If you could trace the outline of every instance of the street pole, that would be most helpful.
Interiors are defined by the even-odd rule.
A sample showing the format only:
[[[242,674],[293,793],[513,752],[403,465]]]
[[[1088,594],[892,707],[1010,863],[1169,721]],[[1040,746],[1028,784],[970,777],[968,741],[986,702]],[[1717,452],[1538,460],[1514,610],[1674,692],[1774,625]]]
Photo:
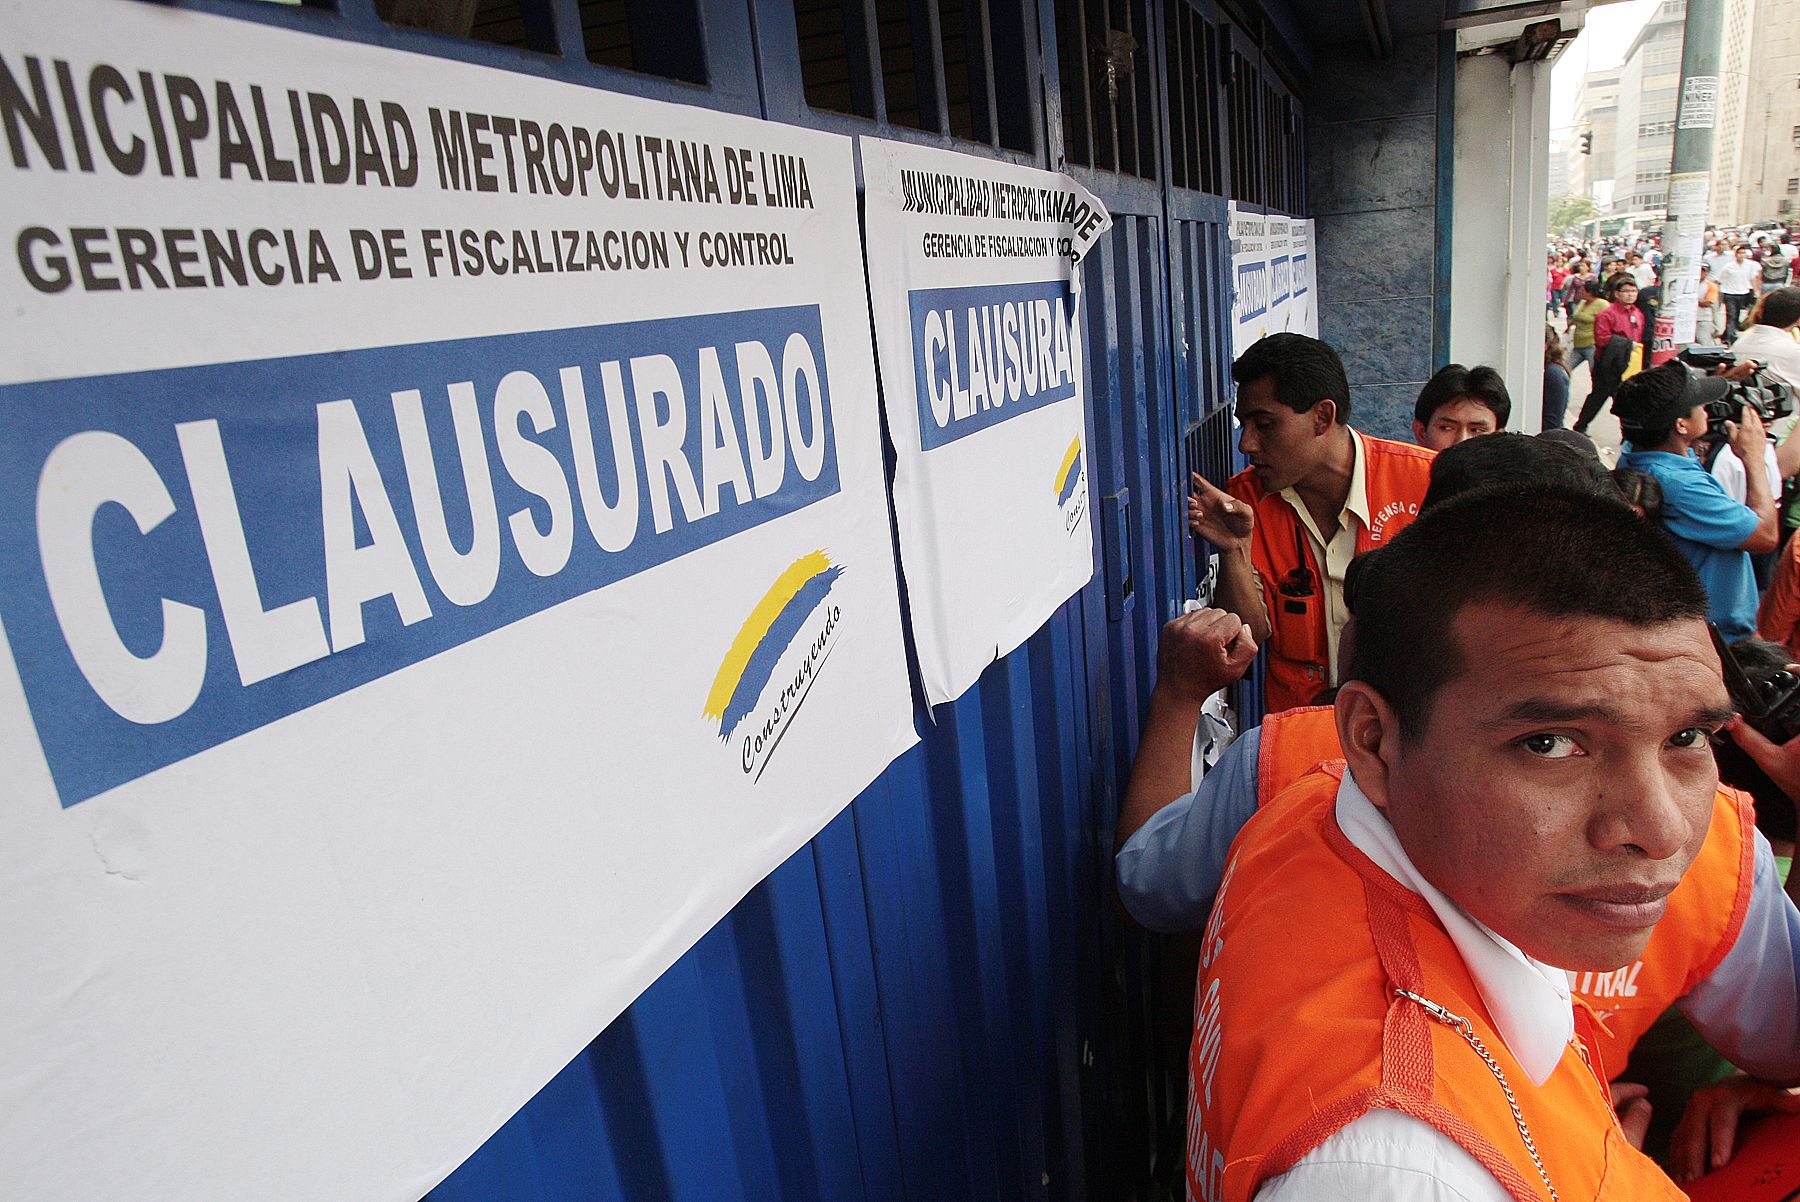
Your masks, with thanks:
[[[1669,182],[1667,217],[1663,233],[1662,305],[1655,326],[1652,359],[1661,363],[1695,340],[1700,262],[1707,219],[1719,86],[1724,0],[1686,0],[1680,85]]]

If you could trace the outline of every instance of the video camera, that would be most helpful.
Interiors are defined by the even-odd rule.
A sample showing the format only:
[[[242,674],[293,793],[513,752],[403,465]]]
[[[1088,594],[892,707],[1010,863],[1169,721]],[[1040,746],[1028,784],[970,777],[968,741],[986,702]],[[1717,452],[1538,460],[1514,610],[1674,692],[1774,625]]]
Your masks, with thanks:
[[[1755,407],[1766,426],[1795,411],[1794,390],[1760,368],[1744,380],[1732,382],[1732,391],[1720,400],[1707,403],[1708,430],[1703,440],[1723,442],[1726,438],[1725,423],[1739,421],[1745,405]],[[1735,366],[1735,361],[1729,348],[1718,346],[1692,346],[1680,352],[1678,358],[1689,367],[1711,374],[1717,369]]]
[[[1713,643],[1721,661],[1723,675],[1733,708],[1755,729],[1776,744],[1784,744],[1800,733],[1800,678],[1785,670],[1778,671],[1762,680],[1752,680],[1715,625],[1709,622],[1708,627]]]

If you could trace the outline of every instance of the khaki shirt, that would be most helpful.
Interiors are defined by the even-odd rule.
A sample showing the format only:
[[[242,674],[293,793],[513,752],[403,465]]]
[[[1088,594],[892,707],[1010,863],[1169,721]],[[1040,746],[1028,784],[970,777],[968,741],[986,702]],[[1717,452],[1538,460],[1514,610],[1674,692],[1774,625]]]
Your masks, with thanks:
[[[1325,578],[1322,594],[1325,608],[1329,677],[1329,684],[1340,684],[1338,654],[1341,632],[1349,616],[1344,594],[1344,582],[1348,564],[1357,552],[1358,534],[1353,522],[1360,522],[1363,529],[1370,527],[1365,468],[1366,457],[1360,434],[1352,428],[1353,463],[1349,490],[1343,507],[1337,516],[1337,532],[1329,541],[1325,539],[1306,505],[1292,486],[1277,494],[1295,510],[1309,543],[1310,549]]]

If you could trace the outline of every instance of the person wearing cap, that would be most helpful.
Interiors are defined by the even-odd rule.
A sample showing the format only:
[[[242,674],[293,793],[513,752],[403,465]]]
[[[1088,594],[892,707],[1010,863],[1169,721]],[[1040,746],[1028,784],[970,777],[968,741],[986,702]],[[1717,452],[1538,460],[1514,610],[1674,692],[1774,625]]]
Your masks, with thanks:
[[[1729,643],[1755,635],[1758,593],[1749,553],[1773,550],[1778,542],[1776,507],[1765,471],[1745,472],[1746,503],[1736,503],[1691,452],[1708,428],[1707,403],[1725,398],[1731,385],[1721,377],[1702,375],[1675,361],[1640,373],[1621,386],[1612,404],[1630,448],[1619,463],[1654,476],[1663,490],[1662,526],[1699,573],[1711,603],[1710,617]],[[1729,444],[1744,463],[1762,463],[1767,438],[1761,418],[1753,407],[1745,406],[1738,422],[1725,423]]]

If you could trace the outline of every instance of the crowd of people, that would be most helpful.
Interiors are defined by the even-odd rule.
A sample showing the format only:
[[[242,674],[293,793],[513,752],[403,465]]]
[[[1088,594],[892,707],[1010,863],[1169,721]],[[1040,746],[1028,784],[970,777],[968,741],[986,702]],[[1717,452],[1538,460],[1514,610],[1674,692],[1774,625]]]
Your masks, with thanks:
[[[1245,471],[1220,488],[1195,475],[1188,523],[1220,556],[1213,605],[1169,622],[1120,819],[1115,878],[1126,910],[1154,931],[1202,931],[1189,1068],[1187,1187],[1190,1198],[1684,1198],[1679,1187],[1730,1160],[1741,1114],[1799,1108],[1800,914],[1782,883],[1794,845],[1800,738],[1778,743],[1734,713],[1709,622],[1755,679],[1781,686],[1794,643],[1761,639],[1753,555],[1779,545],[1778,477],[1800,467],[1771,445],[1754,408],[1719,422],[1735,381],[1674,362],[1628,374],[1610,397],[1630,450],[1610,472],[1585,438],[1557,428],[1537,436],[1503,433],[1512,408],[1504,380],[1489,367],[1446,366],[1420,392],[1410,445],[1355,430],[1345,369],[1330,345],[1294,333],[1262,339],[1233,364]],[[1262,650],[1265,717],[1194,781],[1192,746],[1205,699],[1241,678]],[[1691,451],[1719,435],[1742,480],[1738,498]],[[1778,287],[1761,307],[1782,338],[1800,322],[1800,289]]]

